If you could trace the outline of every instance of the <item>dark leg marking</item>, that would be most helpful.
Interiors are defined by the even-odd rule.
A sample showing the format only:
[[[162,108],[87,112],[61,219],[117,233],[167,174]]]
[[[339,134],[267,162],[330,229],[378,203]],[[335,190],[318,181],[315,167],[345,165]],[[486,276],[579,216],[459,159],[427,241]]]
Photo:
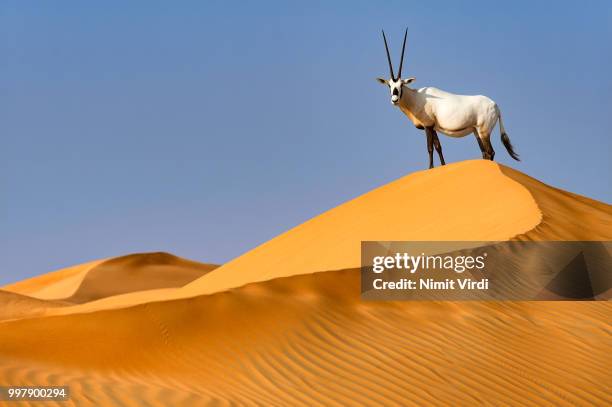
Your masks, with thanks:
[[[477,132],[474,132],[475,137],[477,141],[482,154],[482,158],[484,159],[488,158],[486,156],[486,153],[484,145]]]
[[[485,159],[489,159],[492,161],[494,160],[495,152],[492,146],[490,139],[486,139],[484,142],[486,151],[486,154]]]
[[[426,127],[425,129],[427,140],[427,146],[429,157],[429,167],[430,169],[434,167],[433,160],[433,132],[431,127]]]
[[[433,143],[436,150],[438,154],[440,159],[441,165],[445,165],[445,161],[443,156],[441,144],[438,137],[437,133],[432,128],[433,136]]]

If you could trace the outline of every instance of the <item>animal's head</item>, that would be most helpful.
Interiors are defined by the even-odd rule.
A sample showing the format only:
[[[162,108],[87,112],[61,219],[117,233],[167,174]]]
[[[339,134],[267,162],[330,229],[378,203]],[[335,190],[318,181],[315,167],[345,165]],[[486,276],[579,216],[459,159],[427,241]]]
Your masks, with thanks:
[[[404,37],[400,61],[399,71],[398,72],[397,77],[395,76],[384,30],[382,32],[389,66],[390,72],[390,79],[377,78],[377,81],[388,86],[390,91],[391,101],[392,105],[398,105],[402,95],[403,86],[412,82],[416,79],[412,77],[403,80],[401,77],[407,34],[407,28]]]

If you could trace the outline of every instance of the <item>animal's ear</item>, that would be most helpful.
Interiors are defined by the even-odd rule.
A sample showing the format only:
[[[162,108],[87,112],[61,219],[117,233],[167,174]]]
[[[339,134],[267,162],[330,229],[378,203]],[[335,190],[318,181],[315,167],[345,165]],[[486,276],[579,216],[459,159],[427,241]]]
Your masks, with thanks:
[[[414,77],[409,77],[411,78],[403,79],[402,81],[404,85],[410,84],[412,82],[416,80],[416,78]]]
[[[386,85],[387,83],[388,82],[384,79],[379,77],[375,79],[379,82],[379,83],[384,84]]]

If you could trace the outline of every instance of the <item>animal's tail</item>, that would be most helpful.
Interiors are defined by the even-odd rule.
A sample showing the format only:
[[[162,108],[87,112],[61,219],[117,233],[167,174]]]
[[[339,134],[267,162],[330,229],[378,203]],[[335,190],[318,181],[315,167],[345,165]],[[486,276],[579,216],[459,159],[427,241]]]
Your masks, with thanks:
[[[513,147],[503,125],[501,113],[499,109],[500,108],[497,108],[499,120],[499,124],[501,136],[501,140],[503,144],[512,158],[518,161],[520,161],[519,155],[515,152]]]

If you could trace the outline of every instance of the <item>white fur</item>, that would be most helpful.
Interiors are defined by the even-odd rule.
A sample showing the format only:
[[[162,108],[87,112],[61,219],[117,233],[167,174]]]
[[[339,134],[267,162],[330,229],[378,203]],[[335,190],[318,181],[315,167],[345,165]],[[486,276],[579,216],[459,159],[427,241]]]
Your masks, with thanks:
[[[488,143],[493,129],[499,118],[500,124],[500,131],[504,133],[499,109],[495,102],[486,96],[478,95],[474,96],[453,94],[433,87],[428,87],[417,89],[412,89],[407,86],[415,78],[392,80],[378,79],[378,81],[388,85],[392,96],[395,89],[399,96],[391,100],[392,104],[399,107],[402,112],[418,127],[433,127],[437,131],[452,137],[463,137],[474,132],[482,141]]]

